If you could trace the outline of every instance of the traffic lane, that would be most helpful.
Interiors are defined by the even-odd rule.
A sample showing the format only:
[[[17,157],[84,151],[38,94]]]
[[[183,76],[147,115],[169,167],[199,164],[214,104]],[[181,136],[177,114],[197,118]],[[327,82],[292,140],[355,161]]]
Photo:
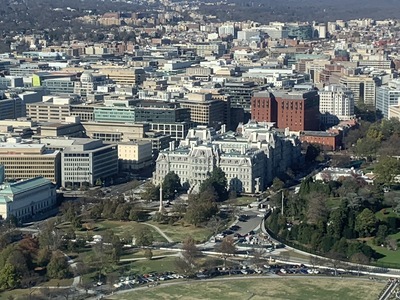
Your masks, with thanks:
[[[248,219],[245,221],[238,221],[237,226],[241,226],[240,227],[237,232],[238,233],[242,235],[244,235],[255,229],[261,224],[262,218],[257,216],[257,214],[253,212],[243,212],[242,215],[246,214],[248,215]]]

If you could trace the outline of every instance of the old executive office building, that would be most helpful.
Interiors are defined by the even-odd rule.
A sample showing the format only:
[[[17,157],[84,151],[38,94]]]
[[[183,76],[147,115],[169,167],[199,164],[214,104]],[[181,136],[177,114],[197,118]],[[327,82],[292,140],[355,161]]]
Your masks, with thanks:
[[[239,125],[238,133],[226,132],[217,133],[214,129],[201,126],[190,130],[185,140],[175,149],[171,143],[170,149],[161,151],[156,161],[156,169],[153,180],[155,184],[160,184],[167,173],[173,171],[179,176],[183,185],[188,185],[190,192],[196,192],[200,185],[214,168],[219,167],[225,172],[230,190],[246,193],[255,193],[264,190],[274,177],[294,164],[301,162],[301,155],[300,142],[298,138],[289,134],[287,130],[283,133],[272,129],[271,123],[262,123],[250,122],[244,125]]]

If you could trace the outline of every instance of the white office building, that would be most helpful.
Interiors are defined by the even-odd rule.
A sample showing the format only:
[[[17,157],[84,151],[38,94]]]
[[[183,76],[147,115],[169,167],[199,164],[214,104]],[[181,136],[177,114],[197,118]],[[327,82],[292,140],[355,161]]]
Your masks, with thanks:
[[[350,89],[343,85],[338,85],[336,84],[334,85],[325,86],[323,90],[319,91],[320,101],[320,106],[321,120],[324,124],[331,125],[337,124],[341,120],[348,120],[354,118],[354,94]]]
[[[299,138],[289,135],[288,131],[281,133],[271,128],[271,124],[259,124],[252,122],[245,125],[241,124],[238,129],[241,134],[230,132],[224,133],[224,127],[221,133],[216,133],[214,129],[201,126],[190,130],[185,140],[176,148],[171,145],[170,149],[161,151],[156,161],[156,168],[153,179],[155,184],[160,184],[168,172],[174,171],[180,178],[181,183],[189,188],[189,192],[197,192],[201,183],[206,180],[215,167],[219,167],[225,172],[229,189],[241,193],[257,193],[263,191],[279,173],[284,171],[295,163],[301,163],[302,159]]]
[[[61,185],[64,187],[79,187],[83,185],[95,185],[98,179],[103,182],[118,173],[118,150],[116,144],[104,144],[102,140],[95,140],[84,138],[71,138],[63,139],[59,138],[57,139],[42,139],[41,142],[45,144],[47,148],[62,150],[61,159]]]
[[[389,118],[389,110],[390,106],[400,105],[400,80],[393,80],[387,85],[389,86],[383,86],[377,87],[376,92],[376,109],[379,109],[382,113],[385,118]]]

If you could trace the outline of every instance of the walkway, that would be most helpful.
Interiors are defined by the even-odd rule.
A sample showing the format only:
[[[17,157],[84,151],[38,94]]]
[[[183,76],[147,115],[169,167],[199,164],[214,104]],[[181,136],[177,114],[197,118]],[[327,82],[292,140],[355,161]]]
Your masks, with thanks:
[[[169,237],[158,227],[152,224],[146,223],[142,223],[149,226],[153,228],[164,238],[170,243],[174,243],[174,241]]]
[[[142,260],[148,260],[148,258],[146,257],[137,257],[135,258],[122,258],[121,257],[120,262],[130,262]],[[172,257],[180,255],[178,254],[180,253],[175,253],[173,254],[167,254],[163,255],[153,256],[152,259],[159,259],[167,257]]]

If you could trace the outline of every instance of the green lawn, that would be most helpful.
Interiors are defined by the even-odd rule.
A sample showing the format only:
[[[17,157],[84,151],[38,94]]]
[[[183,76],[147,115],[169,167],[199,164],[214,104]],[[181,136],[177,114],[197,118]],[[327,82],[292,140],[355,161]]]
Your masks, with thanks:
[[[175,225],[164,224],[160,224],[156,222],[151,221],[147,222],[158,227],[169,237],[176,242],[181,242],[189,236],[193,237],[197,242],[202,242],[207,240],[212,234],[210,229],[206,228],[196,227],[192,225],[186,224],[182,225],[178,223],[173,224]]]
[[[10,297],[12,296],[14,300],[25,300],[29,299],[30,292],[32,296],[36,295],[37,296],[41,296],[43,295],[41,291],[43,289],[38,289],[32,288],[31,290],[27,289],[17,289],[9,291],[1,292],[0,295],[0,299],[11,299]],[[38,285],[38,286],[45,287],[53,287],[58,286],[58,283],[61,287],[65,286],[69,286],[72,284],[73,280],[72,278],[68,279],[64,279],[60,280],[52,279],[48,281]]]
[[[133,235],[135,229],[140,223],[132,221],[122,221],[104,220],[95,223],[96,228],[92,231],[87,232],[86,230],[78,231],[77,234],[80,235],[85,235],[89,233],[89,235],[93,235],[97,234],[101,235],[101,232],[107,230],[112,230],[116,234],[121,236],[128,235],[134,236]],[[152,232],[155,242],[167,242],[153,227],[148,226],[149,230]],[[148,225],[143,224],[144,227]]]
[[[374,245],[372,242],[372,238],[366,243],[373,249],[378,253],[384,255],[384,257],[379,259],[378,258],[378,262],[385,263],[389,263],[400,264],[400,249],[399,249],[395,251],[390,250],[386,247],[382,247],[378,245]],[[400,238],[400,232],[398,233],[387,236],[390,238],[395,239],[399,242]]]
[[[259,300],[263,299],[290,300],[334,300],[351,299],[353,300],[376,299],[387,282],[375,282],[360,280],[333,278],[284,278],[278,279],[266,278],[264,279],[245,279],[208,282],[189,282],[163,287],[163,283],[158,287],[128,293],[115,296],[109,299],[129,300],[132,299],[183,299],[187,300],[204,299],[216,299],[220,300],[245,299]]]
[[[389,217],[399,218],[398,217],[400,216],[392,210],[394,209],[389,208],[385,208],[375,213],[376,218],[380,220],[381,221],[383,221]]]
[[[164,258],[148,260],[141,260],[130,263],[120,263],[121,267],[124,268],[126,274],[135,275],[150,273],[155,272],[159,273],[169,271],[175,271],[175,265],[174,260],[175,262],[176,257],[164,257]]]

